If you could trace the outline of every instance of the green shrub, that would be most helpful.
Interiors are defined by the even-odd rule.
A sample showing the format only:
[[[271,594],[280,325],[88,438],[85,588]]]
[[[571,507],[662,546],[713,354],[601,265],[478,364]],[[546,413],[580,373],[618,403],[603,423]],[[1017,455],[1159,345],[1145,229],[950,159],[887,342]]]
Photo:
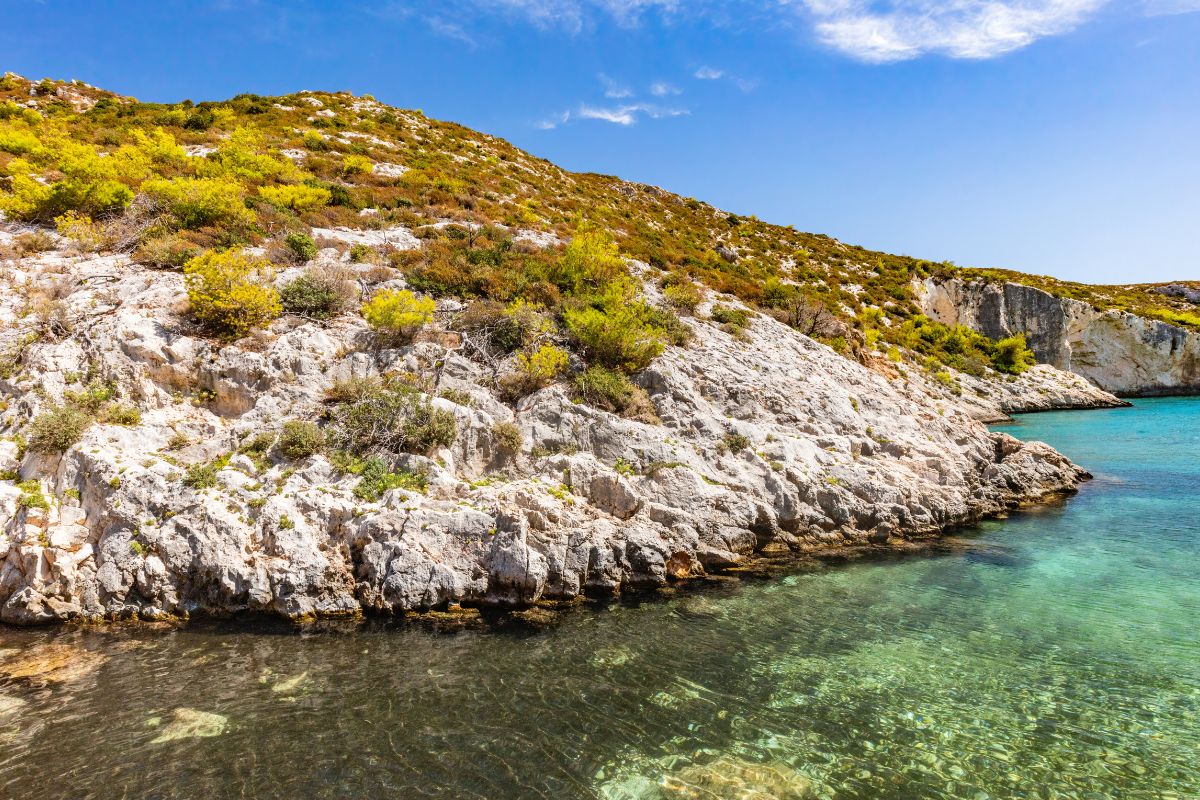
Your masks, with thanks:
[[[751,318],[751,313],[746,309],[720,305],[714,305],[711,311],[711,318],[722,325],[730,333],[740,333],[748,326]]]
[[[749,438],[744,435],[735,433],[729,433],[724,436],[721,443],[720,450],[736,453],[749,448],[751,444]]]
[[[141,420],[141,413],[139,409],[133,405],[123,404],[114,404],[105,410],[102,416],[102,421],[108,424],[127,426],[136,426],[140,424]]]
[[[994,343],[991,359],[992,365],[997,371],[1009,374],[1020,374],[1027,370],[1036,363],[1036,358],[1027,345],[1024,334],[1018,334],[999,340]]]
[[[64,392],[64,399],[72,406],[85,412],[91,416],[99,415],[100,411],[116,397],[116,389],[112,384],[92,379],[81,391],[68,390]]]
[[[343,159],[342,171],[344,175],[349,176],[368,174],[373,170],[373,163],[369,158],[359,155],[347,155]]]
[[[606,230],[586,227],[579,230],[564,251],[551,273],[552,281],[565,291],[574,294],[591,293],[601,291],[616,279],[627,274],[625,262],[620,255],[617,243]]]
[[[658,421],[654,408],[644,390],[632,383],[624,373],[599,366],[592,366],[575,376],[573,383],[577,399],[596,408],[651,423]]]
[[[180,268],[199,253],[199,248],[191,241],[177,234],[166,234],[144,240],[133,252],[132,258],[135,262],[158,268]]]
[[[315,209],[327,205],[333,196],[329,190],[321,187],[302,185],[286,185],[259,187],[259,195],[269,203],[278,208],[301,212]]]
[[[938,383],[947,388],[956,396],[962,394],[962,389],[960,384],[949,371],[943,370],[938,370],[933,373],[933,377]]]
[[[303,263],[311,260],[317,256],[317,248],[311,237],[306,234],[300,233],[291,233],[285,238],[284,243],[286,247],[296,261]]]
[[[282,310],[278,292],[266,283],[270,274],[270,264],[260,259],[250,258],[231,251],[220,253],[209,251],[188,261],[184,267],[191,313],[197,321],[220,335],[235,338],[243,336],[251,330],[276,318]]]
[[[254,215],[243,202],[244,188],[236,178],[223,176],[208,178],[178,177],[147,180],[141,185],[142,191],[168,208],[182,227],[192,229],[212,225],[225,225],[244,226],[254,223]]]
[[[92,418],[85,410],[69,404],[54,406],[37,416],[31,423],[28,436],[28,448],[34,452],[44,454],[61,454],[78,442],[92,422]]]
[[[315,320],[326,320],[347,310],[359,292],[350,271],[341,267],[325,265],[309,267],[305,273],[283,286],[280,292],[281,305],[284,311]]]
[[[392,471],[382,458],[372,457],[362,462],[359,473],[361,478],[354,490],[355,495],[369,502],[377,502],[387,490],[402,489],[423,493],[427,487],[427,474],[420,472]]]
[[[217,473],[228,465],[229,455],[218,458],[211,462],[190,466],[183,478],[184,485],[196,490],[202,490],[217,486]]]
[[[565,371],[569,363],[569,356],[567,352],[556,346],[549,344],[544,344],[534,352],[518,354],[516,361],[516,370],[502,379],[501,388],[506,395],[515,399],[529,394],[550,385]]]
[[[664,298],[674,307],[693,313],[703,298],[701,290],[689,280],[685,282],[672,283],[664,288]]]
[[[215,119],[213,113],[208,109],[202,108],[189,115],[182,125],[185,129],[195,131],[205,131],[213,126]]]
[[[340,396],[344,398],[332,412],[335,429],[333,435],[338,446],[355,454],[362,455],[384,452],[406,452],[424,454],[439,446],[448,446],[453,443],[457,432],[455,415],[451,412],[435,408],[430,401],[408,385],[394,380],[359,381],[354,387],[344,387]]]
[[[25,509],[34,508],[48,510],[50,506],[48,499],[44,495],[40,481],[32,479],[15,484],[16,488],[21,491],[21,495],[18,499],[18,507]]]
[[[298,420],[290,420],[284,424],[278,443],[280,451],[287,458],[297,460],[309,457],[322,451],[325,444],[325,433],[316,423]]]
[[[495,424],[492,429],[493,438],[500,449],[509,452],[518,452],[522,447],[524,440],[522,430],[513,422],[501,422]]]
[[[259,433],[247,438],[237,449],[238,454],[247,455],[261,466],[265,466],[266,456],[279,438],[275,432],[268,431]]]
[[[571,336],[590,358],[609,368],[632,373],[644,368],[663,351],[667,337],[665,329],[647,323],[648,306],[640,301],[631,300],[623,303],[606,303],[604,309],[591,306],[564,310],[563,321]]]

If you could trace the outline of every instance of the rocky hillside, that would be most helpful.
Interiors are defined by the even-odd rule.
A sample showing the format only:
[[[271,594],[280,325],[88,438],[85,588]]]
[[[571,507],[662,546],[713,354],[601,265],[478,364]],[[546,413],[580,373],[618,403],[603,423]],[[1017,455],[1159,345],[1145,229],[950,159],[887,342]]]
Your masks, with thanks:
[[[737,216],[649,187],[561,171],[498,140],[349,95],[241,96],[225,103],[152,105],[74,84],[4,77],[0,105],[0,393],[0,472],[0,620],[17,623],[262,611],[297,617],[431,609],[459,603],[515,606],[682,580],[738,566],[759,553],[895,546],[1074,487],[1086,474],[1050,448],[990,432],[980,423],[1017,410],[1104,406],[1121,402],[1077,375],[1035,361],[1020,334],[994,338],[922,316],[917,283],[932,274],[932,264],[866,251]]]

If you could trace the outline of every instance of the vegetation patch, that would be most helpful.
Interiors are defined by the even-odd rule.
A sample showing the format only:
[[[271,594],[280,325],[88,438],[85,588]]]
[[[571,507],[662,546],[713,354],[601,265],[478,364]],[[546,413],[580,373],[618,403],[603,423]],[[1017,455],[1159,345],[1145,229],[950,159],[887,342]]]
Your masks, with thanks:
[[[331,436],[336,447],[364,457],[373,454],[404,453],[425,454],[436,448],[452,445],[457,433],[457,422],[452,412],[434,407],[430,399],[407,383],[393,377],[373,379],[364,379],[334,386],[330,392],[335,404],[329,413],[333,427]]]

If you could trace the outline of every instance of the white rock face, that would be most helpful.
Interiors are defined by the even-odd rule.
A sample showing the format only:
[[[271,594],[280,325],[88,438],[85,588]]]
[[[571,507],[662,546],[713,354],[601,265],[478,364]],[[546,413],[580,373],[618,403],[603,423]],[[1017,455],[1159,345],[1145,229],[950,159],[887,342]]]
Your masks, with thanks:
[[[375,352],[363,346],[365,325],[355,316],[323,325],[287,318],[237,344],[222,346],[200,337],[180,313],[186,306],[180,274],[142,269],[120,257],[76,258],[50,254],[25,260],[0,276],[0,313],[15,322],[0,331],[0,350],[11,353],[26,332],[18,312],[28,289],[58,280],[74,326],[69,336],[25,345],[0,387],[7,401],[0,422],[11,437],[88,375],[111,382],[142,414],[135,427],[96,423],[63,456],[18,455],[15,445],[0,447],[0,461],[41,488],[50,508],[31,506],[14,480],[0,481],[0,620],[17,623],[187,615],[194,612],[264,611],[294,618],[425,609],[453,602],[516,605],[683,579],[745,562],[757,552],[898,544],[1074,487],[1086,474],[1050,447],[991,432],[976,420],[1035,403],[1043,388],[1062,406],[1113,400],[1047,366],[1011,383],[965,382],[961,398],[915,374],[905,381],[854,362],[768,318],[758,316],[741,339],[705,321],[689,320],[697,336],[687,348],[670,348],[638,377],[663,423],[634,422],[572,401],[563,385],[548,387],[511,408],[496,397],[490,372],[458,350],[456,337],[431,331],[409,347]],[[321,455],[293,463],[272,452],[264,462],[235,454],[218,473],[213,488],[190,489],[181,479],[188,468],[233,452],[250,435],[278,429],[286,419],[319,419],[325,390],[338,379],[390,370],[414,372],[472,399],[472,407],[434,399],[457,416],[457,439],[433,458],[402,456],[402,464],[430,472],[427,493],[393,489],[375,503],[355,496],[356,476],[341,474]],[[516,456],[498,446],[493,429],[497,422],[514,422],[523,432],[524,446]]]
[[[420,248],[420,241],[406,228],[402,226],[373,230],[369,229],[333,228],[313,228],[311,234],[314,241],[329,240],[355,245],[359,244],[376,247],[390,247],[401,251]]]
[[[1104,390],[1126,395],[1146,395],[1200,392],[1200,335],[1166,323],[1115,310],[1102,311],[1080,301],[1056,297],[1038,289],[1011,283],[966,282],[956,279],[940,280],[929,278],[914,285],[925,314],[945,324],[962,324],[995,338],[1023,332],[1040,361],[1081,375]]]

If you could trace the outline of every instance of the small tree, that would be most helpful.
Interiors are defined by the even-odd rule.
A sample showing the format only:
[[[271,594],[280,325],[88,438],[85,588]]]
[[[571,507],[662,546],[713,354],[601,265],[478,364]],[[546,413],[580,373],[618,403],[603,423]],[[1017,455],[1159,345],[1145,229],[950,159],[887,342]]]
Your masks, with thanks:
[[[552,271],[554,283],[567,292],[577,293],[601,290],[611,282],[626,274],[625,262],[620,255],[618,246],[612,236],[602,229],[584,227],[580,229],[565,250]]]
[[[436,305],[432,299],[419,297],[407,290],[385,290],[378,293],[362,306],[361,313],[368,324],[377,334],[390,339],[411,337],[422,327],[432,321]]]
[[[991,357],[993,367],[998,371],[1010,374],[1021,374],[1036,363],[1036,355],[1028,348],[1024,334],[1017,334],[1012,336],[996,341]]]
[[[564,310],[563,320],[572,337],[582,346],[588,356],[604,366],[628,372],[635,372],[644,368],[663,351],[665,344],[665,330],[647,323],[644,304],[637,301],[631,301],[622,305],[601,309],[590,307]]]
[[[187,262],[184,267],[191,312],[198,322],[223,336],[239,338],[254,328],[275,319],[282,312],[279,293],[266,283],[270,273],[270,264],[260,259],[250,258],[231,251],[220,253],[209,251]]]

